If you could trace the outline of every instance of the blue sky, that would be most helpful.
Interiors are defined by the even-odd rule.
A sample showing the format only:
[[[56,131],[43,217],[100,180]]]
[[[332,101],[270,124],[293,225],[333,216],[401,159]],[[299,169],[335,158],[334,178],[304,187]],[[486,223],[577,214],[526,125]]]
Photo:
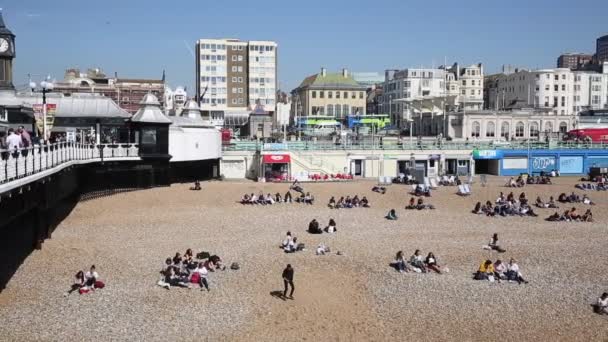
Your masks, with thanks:
[[[555,0],[471,1],[410,1],[406,0],[346,1],[319,0],[293,1],[236,0],[230,1],[174,1],[106,0],[102,1],[72,0],[0,0],[6,25],[17,35],[17,58],[15,64],[15,84],[26,85],[28,73],[62,78],[67,67],[100,67],[108,74],[116,73],[124,77],[160,78],[164,68],[170,86],[185,85],[193,91],[195,72],[194,57],[190,54],[197,38],[233,37],[248,40],[275,40],[279,45],[279,81],[283,89],[291,90],[306,76],[318,72],[321,65],[335,71],[345,67],[353,71],[382,71],[386,69],[439,65],[447,58],[448,64],[457,61],[464,64],[483,62],[487,73],[498,71],[503,64],[532,67],[554,67],[558,54],[569,51],[594,52],[596,37],[608,33],[605,17],[608,12],[608,0],[567,1]]]

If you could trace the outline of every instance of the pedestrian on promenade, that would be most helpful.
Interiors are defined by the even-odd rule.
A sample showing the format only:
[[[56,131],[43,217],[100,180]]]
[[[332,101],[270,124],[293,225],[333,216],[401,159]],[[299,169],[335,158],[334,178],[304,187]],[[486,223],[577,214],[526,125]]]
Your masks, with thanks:
[[[284,283],[284,289],[283,296],[292,299],[293,299],[294,287],[293,279],[294,275],[294,270],[291,265],[292,264],[287,264],[286,268],[283,271],[282,276]],[[292,287],[290,293],[289,297],[287,297],[288,286]]]

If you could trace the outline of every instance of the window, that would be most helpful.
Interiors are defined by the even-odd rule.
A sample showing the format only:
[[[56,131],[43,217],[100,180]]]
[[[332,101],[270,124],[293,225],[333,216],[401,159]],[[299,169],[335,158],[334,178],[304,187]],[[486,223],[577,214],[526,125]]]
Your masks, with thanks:
[[[563,107],[566,105],[565,100],[566,102],[565,98],[566,100],[565,96],[562,96],[561,99],[561,106]]]
[[[562,133],[567,133],[568,126],[566,122],[561,122],[559,126],[559,132]]]
[[[346,104],[342,106],[343,110],[343,115],[345,116],[350,114],[349,105],[346,105]]]
[[[554,80],[558,81],[559,79],[559,75],[554,75]]]
[[[348,98],[348,92],[344,91],[346,92],[343,92],[343,96],[344,94],[343,98],[346,99]]]
[[[509,136],[509,123],[507,122],[503,122],[501,126],[500,124],[500,136],[504,138],[508,138]]]
[[[231,58],[231,59],[233,62],[237,61],[237,56],[236,55],[232,55]]]
[[[530,125],[530,137],[534,137],[538,138],[539,136],[539,127],[538,123],[534,122],[533,121]]]
[[[238,50],[237,49],[237,46],[233,46],[235,45],[231,46],[231,50],[234,51]]]
[[[555,98],[554,96],[553,107],[557,107],[558,105],[558,97],[556,96]]]
[[[341,112],[341,105],[337,104],[335,107],[335,116],[339,118],[341,118],[342,117]]]
[[[494,122],[488,122],[486,126],[486,137],[494,137],[495,135],[495,126]]]
[[[551,126],[553,126],[551,122],[546,122],[545,125],[545,131],[549,133],[552,133],[553,131],[553,127]]]
[[[473,89],[470,91],[471,95],[475,95],[475,90]]]
[[[547,84],[545,87],[545,90],[548,91],[550,90],[550,85]]]
[[[471,85],[474,86],[475,86],[475,80],[471,80]]]
[[[238,88],[238,93],[242,94],[243,92],[243,88]]]
[[[518,122],[516,125],[516,129],[515,136],[518,137],[524,137],[524,133],[525,127],[523,122]]]
[[[557,85],[554,85],[554,91],[558,91],[559,89],[559,85],[555,84]]]
[[[232,66],[231,69],[232,72],[237,72],[237,67],[236,66]]]
[[[359,99],[363,99],[364,97],[364,93],[363,92],[359,92]]]
[[[239,83],[243,83],[243,77],[238,77],[238,81]]]
[[[319,97],[322,98],[324,98],[324,91],[320,91],[319,93]]]
[[[566,75],[564,74],[562,74],[562,79],[565,80],[566,79]]]
[[[351,97],[352,99],[356,99],[356,92],[352,91],[354,92],[351,92]]]
[[[235,94],[236,94],[238,90],[236,89],[238,88],[232,88],[232,93]]]
[[[332,91],[328,91],[328,98],[331,99],[333,98],[333,92]]]
[[[316,91],[312,91],[312,98],[316,98],[317,94],[316,95]]]
[[[238,72],[243,72],[243,67],[242,66],[238,66]]]
[[[237,99],[233,98],[231,102],[233,103],[231,104],[237,104]]]
[[[462,89],[464,90],[461,91],[462,95],[466,95],[466,90]]]
[[[480,135],[480,126],[479,122],[475,121],[472,124],[471,136],[474,137],[479,137]]]
[[[241,55],[238,56],[238,61],[241,62],[243,61],[243,56]]]
[[[340,98],[340,94],[341,94],[338,90],[336,93],[336,98],[339,99]]]
[[[467,167],[468,161],[469,160],[458,160],[458,167]]]
[[[566,90],[566,86],[564,83],[562,86],[562,91],[565,91]]]
[[[237,77],[232,77],[232,82],[235,83],[237,82]]]
[[[332,104],[328,104],[327,107],[327,115],[334,115],[334,106]]]
[[[465,86],[466,86],[466,80],[462,80],[462,85]]]

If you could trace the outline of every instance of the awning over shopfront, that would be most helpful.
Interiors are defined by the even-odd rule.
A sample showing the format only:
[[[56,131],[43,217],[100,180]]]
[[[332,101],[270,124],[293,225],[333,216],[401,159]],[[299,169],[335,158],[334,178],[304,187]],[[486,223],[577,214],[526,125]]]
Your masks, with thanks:
[[[290,155],[286,154],[273,154],[271,155],[264,155],[263,157],[263,161],[265,164],[282,163],[290,163]]]

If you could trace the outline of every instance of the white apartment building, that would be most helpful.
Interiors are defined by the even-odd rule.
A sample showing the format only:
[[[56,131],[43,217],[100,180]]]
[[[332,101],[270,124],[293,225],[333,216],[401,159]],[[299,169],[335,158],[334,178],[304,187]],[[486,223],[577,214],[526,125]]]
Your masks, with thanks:
[[[582,111],[590,109],[599,109],[608,108],[608,68],[604,68],[604,73],[589,71],[573,71],[567,68],[533,70],[519,69],[513,73],[494,75],[494,85],[487,99],[487,107],[493,109],[500,109],[514,107],[524,107],[541,109],[552,115],[577,115]]]
[[[196,97],[203,115],[209,115],[212,121],[218,126],[227,126],[237,128],[244,125],[249,118],[249,114],[253,111],[264,111],[270,114],[275,113],[277,81],[277,43],[270,41],[241,41],[237,39],[199,39],[196,45]]]
[[[380,100],[379,111],[384,114],[390,114],[392,122],[400,127],[406,126],[404,122],[413,120],[426,114],[435,115],[441,115],[447,110],[455,110],[472,111],[481,110],[483,106],[483,64],[477,64],[461,67],[457,63],[450,67],[406,69],[402,70],[386,70],[385,75],[385,80],[383,84],[383,94]]]

